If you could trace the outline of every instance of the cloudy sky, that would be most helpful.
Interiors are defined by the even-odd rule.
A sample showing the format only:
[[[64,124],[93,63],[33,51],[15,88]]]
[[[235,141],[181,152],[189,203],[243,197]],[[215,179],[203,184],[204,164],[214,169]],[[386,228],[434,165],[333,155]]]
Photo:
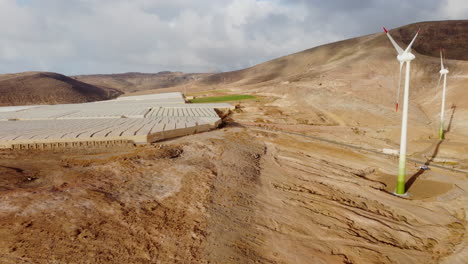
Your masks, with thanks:
[[[0,73],[31,71],[52,71],[67,74],[114,73],[134,71],[145,72],[156,72],[165,70],[191,72],[205,72],[226,71],[248,67],[274,58],[323,44],[348,38],[379,32],[382,25],[391,28],[415,22],[433,20],[468,19],[468,1],[462,0],[189,0],[0,0]]]

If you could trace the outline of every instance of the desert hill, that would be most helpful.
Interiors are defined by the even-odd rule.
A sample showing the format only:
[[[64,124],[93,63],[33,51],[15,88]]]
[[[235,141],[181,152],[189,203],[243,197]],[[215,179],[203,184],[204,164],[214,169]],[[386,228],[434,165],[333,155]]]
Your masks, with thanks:
[[[314,121],[319,115],[340,124],[352,126],[367,126],[398,125],[400,121],[400,113],[395,113],[395,104],[399,69],[395,51],[384,32],[337,42],[317,47],[269,61],[243,70],[209,75],[198,81],[194,87],[201,89],[213,89],[226,88],[268,96],[275,96],[279,98],[274,104],[282,107],[290,106],[297,111],[304,112]],[[412,63],[412,70],[410,105],[410,118],[423,125],[436,125],[440,109],[441,89],[436,89],[440,69],[439,50],[440,45],[445,45],[448,56],[458,60],[447,59],[446,64],[450,71],[448,79],[447,107],[454,105],[458,107],[453,128],[461,132],[468,126],[468,112],[466,84],[468,68],[468,62],[464,61],[468,48],[465,43],[468,39],[468,21],[440,21],[414,24],[391,30],[395,40],[405,47],[419,27],[421,27],[420,37],[415,43],[414,53],[417,57]]]
[[[345,126],[399,126],[400,114],[395,112],[396,93],[398,82],[398,64],[395,51],[379,25],[375,28],[378,33],[323,45],[265,62],[245,69],[225,73],[188,75],[180,73],[138,74],[79,76],[75,78],[92,84],[115,88],[127,92],[137,91],[136,94],[174,91],[191,92],[221,89],[227,89],[234,92],[251,93],[276,98],[274,106],[283,107],[313,124],[339,124]],[[468,126],[468,107],[466,103],[468,96],[465,87],[467,76],[468,64],[465,60],[468,49],[465,43],[468,38],[468,20],[461,21],[420,22],[390,30],[395,40],[405,47],[410,41],[417,29],[421,27],[421,32],[414,46],[415,59],[412,63],[412,70],[410,105],[410,118],[423,127],[436,125],[440,109],[441,89],[436,89],[440,68],[439,53],[440,47],[444,45],[447,55],[447,65],[450,71],[448,79],[447,107],[457,106],[453,129],[459,132],[465,131]]]
[[[380,56],[373,52],[383,47],[389,48],[391,45],[385,35],[380,33],[370,35],[327,44],[300,52],[282,57],[242,70],[222,73],[206,76],[201,81],[202,84],[223,84],[241,81],[242,83],[249,84],[275,80],[296,75],[297,78],[293,78],[292,81],[296,81],[315,78],[321,70],[327,71],[330,66],[339,66],[339,62],[343,62],[354,57],[359,53],[364,52],[362,59],[369,61],[373,57]],[[411,41],[418,29],[421,29],[418,39],[413,46],[413,50],[418,54],[439,58],[439,52],[440,48],[444,48],[446,52],[446,59],[461,60],[468,60],[468,47],[466,43],[468,40],[468,20],[459,20],[455,21],[444,21],[422,22],[408,25],[397,28],[390,31],[392,35],[402,46],[406,46]],[[383,51],[387,54],[393,54],[393,49]],[[427,62],[426,58],[417,57],[422,61]],[[311,67],[315,67],[313,72]],[[356,70],[361,71],[358,67]],[[380,30],[379,26],[376,30]]]
[[[129,73],[115,74],[81,75],[73,77],[74,79],[101,87],[108,87],[117,89],[127,93],[132,92],[136,92],[146,90],[164,88],[182,85],[195,81],[209,74],[186,73],[163,71],[165,72],[153,73],[139,73],[133,72]]]
[[[213,74],[186,74],[178,72],[163,72],[155,74],[129,73],[123,74],[74,76],[78,80],[98,86],[118,89],[126,93],[155,93],[169,91],[196,91],[214,89],[223,89],[227,87],[277,94],[290,99],[294,98],[309,105],[314,102],[318,103],[319,108],[323,108],[320,104],[326,103],[325,110],[344,112],[348,124],[379,124],[382,117],[390,122],[397,117],[393,112],[398,79],[398,64],[395,59],[396,53],[383,32],[370,35],[327,44],[265,62],[249,68],[235,71]],[[424,22],[404,26],[390,30],[393,37],[405,47],[410,41],[419,27],[422,31],[414,46],[414,53],[418,56],[412,64],[412,101],[417,104],[417,115],[413,117],[421,120],[419,108],[425,105],[429,106],[429,115],[435,115],[437,111],[430,105],[440,99],[440,93],[436,89],[439,67],[438,59],[440,47],[444,47],[446,51],[447,63],[451,71],[451,85],[457,92],[449,93],[454,105],[463,104],[466,95],[461,88],[456,88],[463,86],[464,78],[463,72],[467,66],[463,60],[468,60],[468,47],[465,43],[468,39],[468,20]],[[350,106],[346,109],[342,107],[353,102],[356,104],[356,109]],[[374,115],[376,111],[384,111],[385,115]],[[371,119],[360,112],[370,112]],[[382,31],[379,24],[375,31]],[[306,97],[314,97],[306,101]],[[355,110],[358,114],[354,115]]]
[[[27,73],[9,74],[0,75],[0,105],[5,106],[21,105],[44,104],[51,104],[74,103],[89,102],[114,98],[122,93],[115,89],[105,89],[81,82],[60,74],[48,72],[25,72]]]
[[[446,52],[446,58],[457,60],[468,60],[468,46],[466,43],[468,39],[468,20],[459,20],[455,21],[422,22],[409,25],[392,30],[391,33],[407,45],[413,37],[415,32],[419,29],[421,30],[421,36],[418,42],[415,43],[414,50],[421,54],[430,56],[439,57],[439,48],[444,48]]]

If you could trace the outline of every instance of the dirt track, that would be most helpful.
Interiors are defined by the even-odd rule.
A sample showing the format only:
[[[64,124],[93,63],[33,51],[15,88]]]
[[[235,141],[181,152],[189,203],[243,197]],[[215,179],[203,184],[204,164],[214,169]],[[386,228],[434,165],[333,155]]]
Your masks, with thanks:
[[[336,146],[350,149],[367,152],[379,155],[387,156],[389,158],[393,158],[396,156],[392,154],[387,154],[377,150],[365,148],[336,141],[327,139],[327,138],[308,135],[298,133],[284,130],[280,130],[273,125],[264,124],[260,125],[250,124],[242,124],[242,126],[255,130],[257,130],[269,132],[273,132],[302,137],[309,140],[324,142],[329,143]],[[407,158],[408,161],[413,162],[420,165],[431,165],[429,166],[449,171],[461,173],[468,175],[468,171],[463,170],[441,165],[435,164],[431,164],[431,162],[427,160],[420,160],[412,158]],[[440,142],[437,142],[428,149],[431,150]]]

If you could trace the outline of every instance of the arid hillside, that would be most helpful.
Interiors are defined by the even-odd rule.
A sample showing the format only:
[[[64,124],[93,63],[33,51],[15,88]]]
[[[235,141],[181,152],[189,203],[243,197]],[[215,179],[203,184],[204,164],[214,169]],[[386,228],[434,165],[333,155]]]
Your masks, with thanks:
[[[421,30],[421,37],[418,42],[414,44],[414,50],[421,54],[437,57],[439,57],[439,48],[444,48],[446,52],[446,56],[448,59],[461,60],[468,60],[468,46],[465,44],[468,38],[468,20],[460,20],[456,21],[423,22],[421,22],[395,29],[391,33],[396,37],[400,38],[402,42],[408,44],[413,37],[415,32],[419,29]]]
[[[372,52],[382,48],[392,48],[384,34],[375,34],[327,44],[266,62],[243,70],[214,74],[207,76],[200,81],[201,84],[223,84],[243,81],[250,84],[280,79],[294,75],[301,78],[292,79],[292,81],[306,80],[318,77],[317,71],[312,71],[311,67],[323,66],[314,70],[326,70],[330,68],[325,66],[332,66],[339,67],[347,59],[353,58],[353,55],[359,55],[365,48],[366,50],[361,58],[372,63],[371,58],[381,63],[382,55],[394,54],[394,49],[387,50],[382,54]],[[418,38],[413,47],[417,54],[439,58],[440,47],[445,49],[447,59],[460,60],[468,60],[468,47],[465,43],[468,39],[468,20],[458,20],[456,21],[440,21],[424,22],[407,25],[391,30],[392,36],[405,47],[412,39],[417,31],[422,29]],[[432,63],[425,58],[417,57],[421,62]],[[355,70],[361,72],[367,69],[357,68]],[[376,31],[382,30],[379,26]]]
[[[323,119],[339,124],[354,126],[365,126],[398,125],[400,121],[400,113],[395,112],[396,93],[398,84],[399,66],[395,51],[384,32],[324,45],[269,61],[244,70],[211,75],[204,78],[191,87],[196,90],[223,89],[228,88],[235,92],[245,92],[267,96],[274,96],[278,98],[273,104],[307,114],[311,120],[317,119],[316,125]],[[455,56],[458,60],[449,59],[445,62],[450,71],[448,78],[447,105],[457,107],[452,129],[456,132],[468,131],[468,91],[466,86],[468,75],[468,62],[462,60],[468,52],[468,47],[464,44],[468,39],[465,35],[468,30],[468,23],[464,21],[445,21],[441,22],[428,22],[411,25],[391,30],[394,37],[404,48],[416,32],[418,27],[422,29],[419,37],[415,43],[415,52],[416,58],[411,65],[410,119],[423,126],[431,126],[437,124],[442,89],[436,87],[439,76],[440,65],[439,54],[440,46],[444,45],[449,58]],[[459,40],[454,42],[446,39]]]
[[[210,74],[189,74],[178,72],[170,72],[166,71],[153,74],[149,73],[133,73],[113,74],[87,75],[73,76],[74,79],[98,86],[99,87],[106,87],[118,89],[126,93],[136,92],[146,90],[164,88],[182,85],[195,81]]]
[[[340,117],[337,122],[352,125],[369,125],[392,124],[399,120],[399,113],[395,113],[396,92],[398,83],[398,63],[396,59],[396,53],[383,32],[324,45],[279,58],[242,70],[213,74],[186,74],[175,72],[164,72],[153,74],[130,73],[124,74],[75,76],[78,80],[102,87],[108,87],[118,89],[126,93],[138,94],[174,91],[189,92],[222,89],[268,95],[276,95],[282,98],[275,103],[293,104],[303,109],[321,109],[320,114],[333,119],[331,116]],[[441,89],[436,90],[439,67],[439,51],[442,46],[445,50],[447,59],[446,63],[450,71],[447,103],[457,107],[457,115],[453,118],[463,118],[467,108],[465,103],[468,96],[464,87],[468,75],[463,74],[468,68],[467,56],[468,48],[465,44],[468,39],[468,20],[423,22],[392,29],[391,33],[402,46],[406,46],[420,27],[421,32],[414,46],[415,59],[412,64],[411,96],[410,101],[415,110],[411,112],[411,117],[425,124],[435,121],[441,97]],[[318,111],[314,110],[312,116],[317,116]],[[460,126],[465,122],[455,122]],[[380,25],[375,31],[381,31]]]
[[[132,74],[131,82],[115,83],[116,76],[109,79],[105,78],[97,82],[99,77],[77,77],[78,79],[95,84],[120,89],[125,92],[150,93],[173,91],[191,92],[221,89],[230,89],[234,92],[245,92],[269,96],[275,95],[279,98],[275,103],[283,106],[294,105],[296,110],[301,109],[314,116],[321,115],[328,119],[335,119],[335,123],[350,125],[390,125],[399,123],[400,113],[395,113],[396,94],[398,82],[398,63],[396,59],[396,52],[383,32],[324,45],[279,58],[242,70],[213,74],[191,76],[179,73],[157,74],[158,78],[137,74]],[[436,122],[441,96],[441,89],[436,89],[440,68],[439,51],[442,46],[445,50],[447,55],[446,64],[449,68],[447,101],[449,106],[455,106],[457,110],[453,129],[463,130],[468,124],[468,107],[466,103],[468,96],[465,87],[467,77],[464,73],[468,68],[467,56],[468,48],[465,43],[468,39],[468,20],[454,21],[423,22],[392,29],[391,33],[402,46],[406,46],[420,27],[421,32],[414,46],[415,59],[412,63],[411,96],[411,118],[425,125]],[[178,76],[175,81],[170,82],[174,76]],[[172,76],[161,80],[164,75]],[[381,27],[376,27],[376,31],[380,31]]]
[[[119,91],[111,88],[102,88],[78,81],[60,74],[47,72],[25,72],[27,73],[9,74],[0,75],[0,106],[24,105],[78,103],[111,99],[123,94]]]

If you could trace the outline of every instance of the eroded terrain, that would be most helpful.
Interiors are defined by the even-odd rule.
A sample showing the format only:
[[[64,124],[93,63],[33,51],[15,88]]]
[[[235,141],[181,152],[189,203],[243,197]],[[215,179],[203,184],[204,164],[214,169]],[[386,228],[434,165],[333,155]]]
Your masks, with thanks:
[[[467,175],[436,168],[420,176],[411,187],[412,199],[402,199],[391,195],[391,176],[397,161],[391,158],[294,135],[243,126],[244,113],[239,113],[237,121],[220,130],[141,147],[129,148],[24,152],[3,150],[0,155],[0,236],[0,255],[3,263],[253,263],[458,263],[466,258],[466,223]]]

